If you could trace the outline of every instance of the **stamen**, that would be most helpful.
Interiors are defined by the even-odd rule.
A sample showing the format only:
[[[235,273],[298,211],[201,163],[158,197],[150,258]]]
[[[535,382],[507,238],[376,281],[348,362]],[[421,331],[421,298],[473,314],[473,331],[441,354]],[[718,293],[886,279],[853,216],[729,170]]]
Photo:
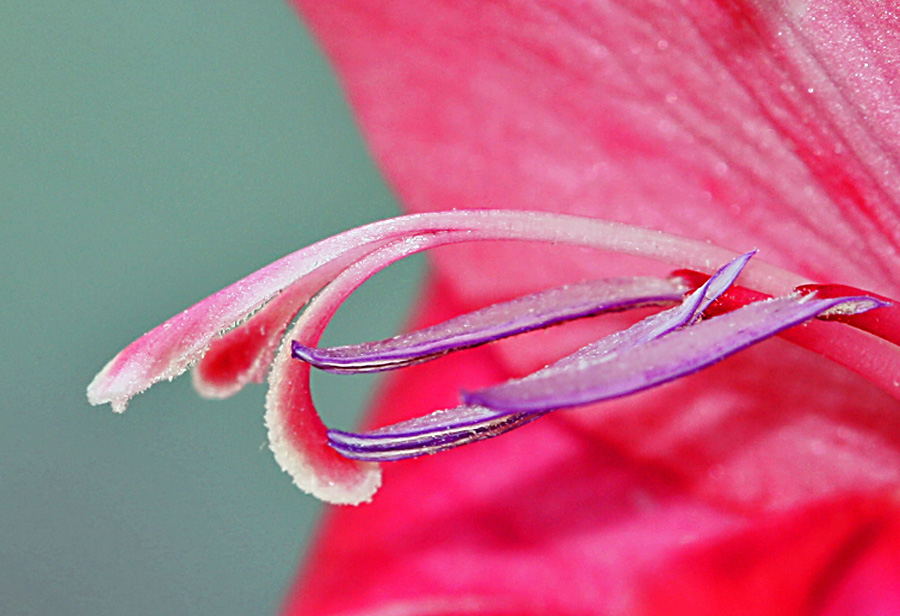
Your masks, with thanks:
[[[345,456],[360,460],[381,461],[394,460],[430,454],[502,434],[536,419],[551,409],[540,411],[528,410],[510,414],[507,409],[492,409],[477,405],[465,404],[453,409],[437,411],[428,415],[361,434],[334,430],[328,432],[329,444]],[[753,253],[748,253],[735,259],[712,276],[698,289],[685,298],[679,306],[644,319],[627,330],[612,335],[585,347],[576,353],[529,377],[525,381],[536,377],[547,378],[549,374],[577,370],[584,365],[665,336],[678,329],[696,323],[703,312],[725,292],[743,270]],[[420,339],[417,335],[430,330],[410,334],[412,340]],[[478,311],[479,318],[484,316],[484,311]]]
[[[668,334],[680,328],[697,322],[705,312],[721,295],[727,291],[755,253],[750,252],[733,260],[710,277],[701,286],[685,297],[681,305],[648,317],[626,329],[601,339],[584,347],[573,354],[563,358],[541,371],[543,373],[553,370],[563,370],[575,364],[595,360],[630,347],[637,346]]]
[[[300,487],[331,503],[356,503],[369,499],[380,481],[376,465],[358,464],[342,456],[327,443],[345,438],[348,451],[354,446],[388,456],[414,455],[500,433],[533,419],[536,411],[479,410],[479,425],[464,426],[450,415],[440,415],[450,426],[430,428],[412,440],[408,434],[387,430],[369,441],[373,446],[354,445],[338,432],[329,434],[311,401],[308,381],[310,365],[292,360],[290,345],[279,345],[282,333],[300,309],[304,308],[288,337],[309,349],[315,345],[337,306],[365,279],[396,260],[414,252],[460,242],[508,240],[567,244],[650,258],[701,271],[712,271],[712,265],[733,256],[732,252],[703,242],[627,225],[588,218],[533,212],[474,210],[411,215],[367,225],[321,241],[269,265],[166,321],[125,348],[102,369],[87,389],[90,403],[111,403],[115,411],[122,412],[130,398],[159,381],[173,378],[196,364],[195,384],[202,394],[218,398],[233,394],[246,383],[261,380],[266,366],[272,362],[266,417],[272,451],[282,466]],[[787,334],[791,339],[806,338],[800,343],[851,368],[900,399],[900,350],[897,345],[898,318],[894,312],[867,328],[882,338],[841,326],[827,335],[827,345],[815,333],[822,322]],[[676,309],[619,339],[616,355],[624,353],[627,347],[638,348],[676,327],[692,331],[715,319],[693,324],[716,309],[704,294],[690,296]],[[413,355],[380,357],[385,348],[368,349],[370,360],[344,365],[352,370],[404,365],[433,357],[449,350],[483,342],[475,338],[439,342],[436,336],[434,346],[422,345]],[[782,294],[807,281],[796,274],[759,262],[743,271],[742,283],[762,293]],[[594,354],[609,352],[609,340],[557,364],[562,374],[567,362],[591,362]],[[542,327],[566,318],[551,311],[534,319],[527,327]],[[505,331],[487,333],[491,319],[485,321],[484,341],[514,332],[518,324]],[[689,275],[663,282],[680,287]]]
[[[841,322],[871,333],[895,344],[900,346],[900,304],[886,297],[845,285],[829,284],[809,284],[798,286],[796,290],[804,295],[813,294],[817,297],[824,298],[857,295],[867,295],[881,300],[884,304],[882,309],[876,311],[858,312],[850,314],[831,312],[821,316],[822,319]]]
[[[729,312],[747,304],[772,298],[772,295],[756,291],[743,286],[732,285],[704,310],[703,316],[708,318]],[[691,270],[681,269],[672,273],[672,277],[683,281],[691,288],[697,288],[701,286],[709,279],[709,275]]]
[[[519,380],[483,390],[463,394],[464,403],[484,406],[508,413],[539,412],[587,404],[637,392],[695,372],[790,327],[804,322],[838,306],[850,303],[858,306],[857,311],[884,306],[882,301],[863,296],[828,299],[815,299],[790,296],[750,304],[728,313],[673,332],[644,344],[629,347],[573,364],[567,364],[564,369],[551,367]]]
[[[604,338],[526,378],[462,396],[466,404],[361,434],[334,430],[328,432],[329,444],[344,456],[358,460],[387,461],[431,454],[508,432],[558,408],[576,406],[633,393],[697,371],[779,331],[837,309],[845,313],[858,313],[882,306],[884,302],[865,296],[818,299],[796,295],[755,303],[736,310],[730,306],[726,315],[709,319],[710,308],[728,296],[734,282],[754,253],[741,255],[707,279],[678,306],[646,318],[630,328]],[[364,356],[367,347],[388,345],[397,356],[404,356],[402,344],[407,340],[415,350],[424,339],[427,349],[446,332],[466,333],[464,324],[470,320],[485,326],[479,334],[498,323],[492,316],[514,313],[519,318],[522,308],[547,297],[568,298],[564,290],[556,289],[461,317],[438,326],[382,342],[350,347],[351,363]],[[702,275],[686,271],[679,279],[695,280]],[[418,354],[420,362],[432,358],[437,354],[428,351]],[[702,314],[708,320],[697,324]],[[729,299],[746,294],[739,291]],[[554,303],[554,310],[566,310]]]
[[[428,415],[361,434],[334,430],[329,431],[329,444],[346,457],[366,461],[391,461],[433,454],[474,442],[491,438],[524,425],[541,417],[544,413],[523,413],[513,414],[499,413],[487,408],[475,406],[461,406],[454,409],[437,411]]]
[[[432,327],[380,341],[330,348],[314,348],[296,341],[291,342],[293,357],[330,372],[347,374],[383,371],[431,360],[452,351],[469,348],[521,333],[592,315],[681,300],[685,289],[679,278],[668,279],[642,278],[600,280],[550,289],[491,306],[447,321]],[[651,339],[699,319],[704,310],[731,285],[755,252],[751,252],[735,259],[712,276],[677,307],[645,320],[630,330],[629,343],[634,344]]]
[[[874,298],[883,302],[882,309],[875,311],[857,311],[838,307],[817,317],[821,320],[840,322],[868,332],[900,346],[900,305],[891,298],[852,286],[837,284],[803,284],[794,289],[802,295],[814,295],[819,298],[833,298],[855,296],[864,296]],[[748,304],[772,298],[769,294],[762,293],[735,284],[705,310],[704,317],[711,317],[726,313]],[[684,282],[688,287],[697,288],[709,279],[708,275],[696,271],[683,269],[674,271],[671,277]]]
[[[491,306],[447,321],[438,325],[384,340],[330,348],[316,348],[304,345],[297,341],[292,342],[293,356],[323,370],[335,373],[359,373],[384,371],[430,360],[452,351],[470,348],[515,335],[598,314],[680,301],[687,288],[679,281],[642,277],[597,280],[550,289]]]

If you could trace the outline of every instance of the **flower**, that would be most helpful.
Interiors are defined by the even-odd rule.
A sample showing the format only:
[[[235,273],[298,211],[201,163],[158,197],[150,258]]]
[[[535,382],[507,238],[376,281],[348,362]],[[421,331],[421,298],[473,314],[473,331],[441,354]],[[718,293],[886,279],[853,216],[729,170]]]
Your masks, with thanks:
[[[900,352],[885,341],[896,333],[898,315],[889,302],[841,287],[812,285],[777,299],[765,299],[756,291],[732,286],[756,251],[739,256],[710,276],[686,270],[666,279],[621,278],[592,281],[547,290],[451,319],[436,326],[383,341],[329,349],[313,347],[331,315],[349,294],[376,271],[409,254],[447,244],[500,239],[565,242],[688,262],[722,251],[697,242],[625,225],[567,216],[487,210],[409,216],[357,228],[287,256],[193,306],[144,335],[114,357],[87,388],[91,403],[111,403],[116,411],[123,411],[130,397],[164,378],[172,378],[196,363],[195,384],[201,393],[215,398],[233,394],[249,381],[258,380],[271,363],[266,417],[272,449],[282,466],[300,487],[329,502],[355,504],[369,499],[380,484],[380,468],[370,461],[398,460],[446,450],[519,428],[558,409],[577,407],[641,391],[700,370],[757,342],[816,317],[836,318],[881,336],[869,340],[858,332],[849,344],[835,344],[835,358],[877,381],[885,371],[872,371],[859,349],[877,353],[893,371],[900,362]],[[586,346],[574,354],[521,379],[463,394],[463,405],[361,434],[326,430],[309,398],[309,364],[345,373],[387,370],[422,363],[459,349],[470,348],[565,321],[606,312],[664,303],[677,305],[646,317],[630,327]],[[768,265],[746,271],[748,282],[775,288],[797,278]],[[864,318],[872,309],[890,314],[885,318]],[[806,346],[810,339],[801,335],[795,339]],[[894,383],[882,383],[891,392]]]
[[[536,214],[457,212],[405,218],[349,232],[277,262],[162,325],[115,358],[91,386],[92,401],[109,400],[121,410],[129,397],[160,378],[170,378],[201,357],[194,381],[206,395],[223,395],[260,378],[298,305],[314,299],[287,337],[312,347],[331,311],[369,273],[407,253],[465,239],[527,239],[620,249],[708,272],[734,254],[714,246],[757,246],[780,267],[749,266],[741,282],[757,291],[784,294],[806,280],[838,280],[896,297],[896,118],[872,119],[882,107],[894,110],[892,18],[871,7],[699,3],[634,8],[616,3],[452,3],[376,5],[308,2],[301,8],[340,69],[374,150],[407,207],[417,212],[477,204],[589,214],[714,241],[711,245],[588,220]],[[890,343],[836,325],[806,329],[806,346],[852,365],[868,382],[791,346],[760,347],[677,384],[591,409],[554,414],[506,439],[389,466],[390,480],[374,504],[333,512],[304,583],[291,598],[288,610],[309,613],[790,613],[888,610],[897,587],[898,404],[882,390],[896,391],[897,349]],[[478,246],[436,256],[436,271],[417,322],[424,326],[512,296],[613,271],[625,274],[648,267],[629,258],[585,257],[583,250]],[[333,502],[366,499],[381,481],[374,464],[347,460],[325,445],[326,429],[313,413],[281,421],[281,412],[311,408],[304,364],[283,347],[275,356],[268,417],[275,455],[304,487]],[[408,419],[414,409],[446,407],[462,381],[473,389],[533,370],[597,334],[579,329],[484,347],[406,370],[388,383],[374,421],[384,425]],[[247,322],[219,339],[218,333],[252,314]],[[481,271],[490,254],[491,276]]]
[[[896,14],[882,3],[837,1],[701,2],[296,2],[337,68],[370,147],[407,210],[417,212],[479,207],[558,211],[623,221],[743,249],[758,247],[763,259],[813,280],[845,282],[889,296],[898,297],[898,117]],[[766,613],[891,613],[897,604],[898,564],[896,518],[898,403],[877,387],[782,341],[772,341],[667,388],[604,404],[602,413],[570,411],[531,424],[507,438],[387,467],[385,486],[370,506],[333,511],[287,605],[298,613],[654,613]],[[414,324],[423,327],[497,301],[566,282],[648,270],[623,257],[585,256],[580,250],[473,244],[433,255],[433,272]],[[408,419],[415,409],[453,405],[461,380],[473,387],[527,373],[589,339],[576,324],[525,340],[500,343],[394,373],[376,403],[370,427]]]

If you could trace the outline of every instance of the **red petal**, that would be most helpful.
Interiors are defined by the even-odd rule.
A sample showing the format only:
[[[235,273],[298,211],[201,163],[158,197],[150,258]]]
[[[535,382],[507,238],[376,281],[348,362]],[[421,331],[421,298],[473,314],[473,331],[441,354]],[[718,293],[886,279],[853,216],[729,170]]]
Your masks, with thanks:
[[[713,1],[657,3],[593,2],[336,2],[297,2],[336,64],[375,155],[408,209],[418,211],[467,207],[542,209],[599,216],[685,234],[738,250],[759,247],[761,257],[813,279],[851,284],[893,297],[900,297],[900,168],[897,16],[884,3]],[[622,613],[648,570],[681,554],[679,540],[713,542],[777,511],[807,511],[810,502],[900,486],[900,404],[810,353],[775,341],[678,385],[588,412],[561,414],[485,444],[387,468],[385,489],[370,507],[333,512],[304,587],[289,604],[303,614],[395,606],[397,601],[432,601],[430,613],[454,613],[441,601],[454,596],[462,613]],[[475,245],[438,254],[435,261],[454,314],[546,286],[591,277],[651,272],[625,259],[584,259],[582,251]],[[426,404],[439,408],[460,385],[477,388],[479,379],[523,374],[585,340],[576,327],[467,353],[474,366],[455,362],[417,367],[393,382],[393,411],[382,410],[378,419],[402,419]],[[874,593],[878,570],[896,570],[897,552],[875,547],[847,579],[835,581],[834,614]],[[790,546],[815,545],[814,537],[786,522],[794,531],[780,535]]]
[[[542,1],[520,2],[421,2],[297,1],[298,6],[336,64],[372,150],[408,209],[416,211],[471,207],[541,209],[600,216],[703,238],[739,250],[760,247],[762,257],[815,279],[849,283],[894,297],[898,296],[900,171],[900,92],[897,87],[898,17],[882,3],[713,1],[657,3]],[[491,277],[505,282],[486,284],[482,266],[485,247],[469,247],[437,261],[460,291],[486,301],[527,280],[541,287],[559,282],[561,276],[610,275],[609,262],[588,266],[569,255],[530,257],[519,248],[492,252]]]
[[[662,563],[640,592],[641,597],[633,614],[651,616],[717,616],[723,614],[738,616],[792,616],[799,614],[878,616],[896,613],[900,597],[900,525],[893,519],[898,513],[897,503],[889,498],[858,499],[850,498],[825,503],[758,521],[754,528],[697,549],[687,550],[674,561]]]

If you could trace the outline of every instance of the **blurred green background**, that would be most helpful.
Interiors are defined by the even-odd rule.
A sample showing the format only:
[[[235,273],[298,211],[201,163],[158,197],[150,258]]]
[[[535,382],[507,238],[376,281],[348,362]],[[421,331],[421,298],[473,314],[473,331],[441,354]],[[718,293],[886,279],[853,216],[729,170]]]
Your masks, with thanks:
[[[5,0],[0,7],[0,286],[3,307],[2,350],[3,392],[0,419],[0,615],[262,614],[275,613],[320,513],[319,504],[296,489],[276,465],[264,442],[263,387],[253,387],[227,402],[204,402],[193,393],[188,377],[160,385],[134,400],[124,416],[87,405],[83,391],[95,372],[125,344],[183,308],[278,257],[337,231],[397,213],[397,207],[367,154],[330,69],[294,12],[280,0],[34,1]],[[411,263],[375,278],[339,315],[325,342],[349,342],[394,333],[405,315],[422,264]],[[371,381],[338,377],[314,380],[317,402],[330,422],[349,428],[363,405]]]

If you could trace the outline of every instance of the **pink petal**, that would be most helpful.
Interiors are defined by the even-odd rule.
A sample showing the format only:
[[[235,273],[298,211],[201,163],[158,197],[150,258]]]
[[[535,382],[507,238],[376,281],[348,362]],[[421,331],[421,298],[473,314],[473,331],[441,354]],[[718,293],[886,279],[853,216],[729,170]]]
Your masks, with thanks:
[[[897,504],[889,498],[877,496],[867,500],[854,497],[819,504],[785,514],[769,516],[752,528],[719,541],[689,549],[677,560],[663,563],[641,590],[636,615],[711,616],[727,613],[739,616],[792,616],[803,613],[834,615],[881,616],[895,613],[900,590],[896,558],[900,544],[896,522]],[[879,564],[885,568],[873,570]]]
[[[886,3],[802,2],[505,2],[308,2],[296,2],[335,62],[371,147],[390,181],[410,211],[490,206],[575,212],[679,232],[733,248],[757,246],[768,259],[813,280],[846,283],[898,298],[900,172],[897,16]],[[667,540],[677,528],[684,543],[707,542],[782,511],[802,516],[808,503],[829,499],[853,521],[866,519],[842,494],[896,491],[900,483],[900,406],[863,380],[783,341],[770,341],[684,382],[605,406],[604,413],[568,412],[524,428],[513,437],[391,467],[382,497],[364,510],[333,512],[303,590],[293,595],[288,611],[307,614],[386,610],[426,613],[624,613],[644,577],[634,570],[677,561]],[[634,262],[619,258],[585,261],[578,250],[473,245],[434,259],[441,291],[430,307],[444,319],[540,288],[603,275],[635,273]],[[573,327],[468,352],[469,362],[420,366],[394,378],[378,414],[378,425],[405,419],[425,402],[444,407],[460,381],[473,388],[533,370],[589,341],[596,333]],[[696,507],[711,506],[714,517],[695,516],[698,528],[687,529],[668,504],[646,498],[648,475]],[[880,567],[849,576],[846,606],[883,580]],[[824,347],[849,343],[835,324],[815,323],[803,328]],[[689,588],[695,605],[718,592],[714,577]],[[792,546],[817,530],[800,517],[794,531],[779,535]],[[364,581],[349,592],[342,583],[349,577]],[[454,525],[462,530],[444,541],[436,542]],[[623,479],[618,491],[609,478]]]
[[[814,279],[846,283],[896,297],[898,293],[900,192],[900,93],[897,89],[897,18],[887,5],[878,3],[812,2],[680,2],[640,5],[622,2],[429,2],[427,9],[409,0],[379,4],[354,0],[325,2],[295,2],[337,66],[360,123],[384,171],[410,211],[481,207],[550,210],[599,216],[712,240],[720,246],[756,246],[779,265]],[[534,257],[515,247],[492,250],[491,283],[483,276],[484,248],[470,247],[461,254],[436,258],[443,275],[451,278],[471,308],[523,292],[526,280],[539,288],[561,283],[567,271],[575,278],[597,277],[608,270],[603,262],[587,263],[568,251]]]

